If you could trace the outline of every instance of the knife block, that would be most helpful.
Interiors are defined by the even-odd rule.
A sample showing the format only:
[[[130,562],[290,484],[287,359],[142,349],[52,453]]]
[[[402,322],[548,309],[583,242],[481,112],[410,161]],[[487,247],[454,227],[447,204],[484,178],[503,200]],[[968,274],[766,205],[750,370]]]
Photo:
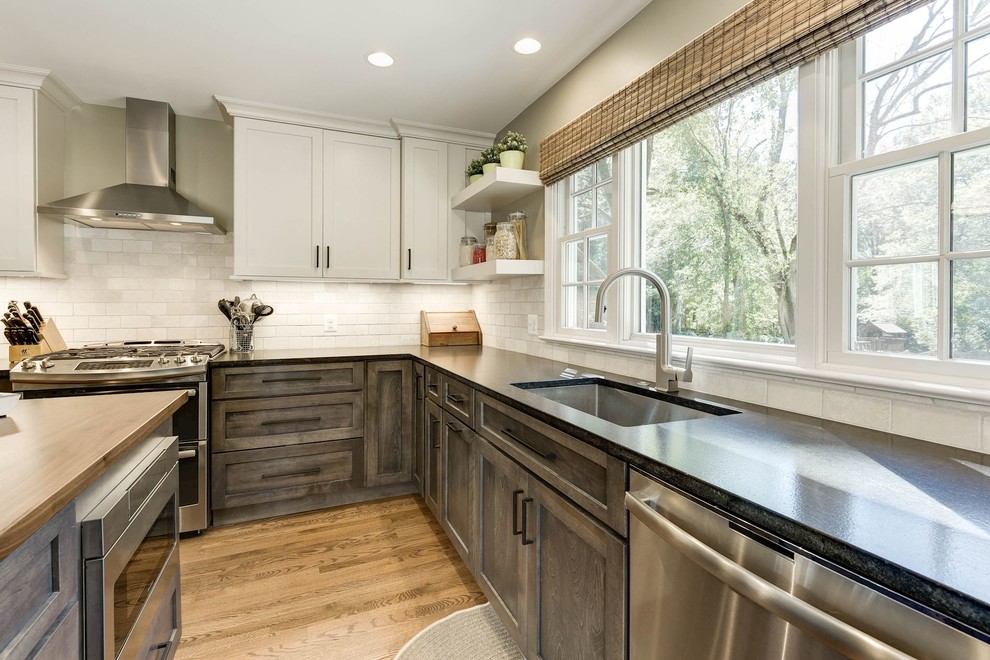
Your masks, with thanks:
[[[25,359],[58,351],[66,350],[68,348],[56,325],[54,318],[50,317],[41,327],[39,333],[40,340],[39,344],[19,345],[10,345],[8,349],[10,362],[18,362]]]

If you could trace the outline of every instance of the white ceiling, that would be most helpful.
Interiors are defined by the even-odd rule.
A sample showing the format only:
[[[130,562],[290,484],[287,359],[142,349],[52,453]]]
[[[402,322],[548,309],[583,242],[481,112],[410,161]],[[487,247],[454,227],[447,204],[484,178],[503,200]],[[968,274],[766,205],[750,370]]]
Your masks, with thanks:
[[[377,120],[393,118],[496,133],[647,4],[649,0],[365,0],[342,2],[335,0],[173,0],[0,0],[0,63],[50,69],[86,103],[123,106],[125,96],[170,101],[177,114],[217,119],[221,116],[211,96],[215,95]],[[535,55],[520,56],[511,49],[515,41],[528,35],[542,41],[543,49]],[[385,70],[368,65],[364,57],[380,49],[395,57],[395,65]]]

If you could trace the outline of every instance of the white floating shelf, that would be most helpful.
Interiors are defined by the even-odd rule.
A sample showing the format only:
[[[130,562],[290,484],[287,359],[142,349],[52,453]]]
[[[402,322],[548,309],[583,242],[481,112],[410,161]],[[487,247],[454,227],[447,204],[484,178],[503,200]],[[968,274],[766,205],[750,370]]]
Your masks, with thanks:
[[[453,268],[451,272],[451,279],[455,281],[489,281],[502,278],[544,274],[544,260],[496,260],[488,262]]]
[[[493,171],[474,182],[451,198],[451,208],[455,210],[478,211],[486,212],[498,209],[544,188],[537,171],[498,167]]]

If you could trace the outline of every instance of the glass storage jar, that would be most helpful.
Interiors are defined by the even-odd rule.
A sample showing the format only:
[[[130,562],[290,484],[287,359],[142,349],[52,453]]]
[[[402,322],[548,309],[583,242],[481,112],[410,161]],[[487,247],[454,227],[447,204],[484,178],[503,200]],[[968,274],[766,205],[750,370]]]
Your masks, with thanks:
[[[511,260],[517,258],[517,243],[512,223],[508,221],[498,222],[497,229],[494,239],[495,255],[496,259],[504,259]]]
[[[474,263],[474,252],[477,245],[477,240],[472,236],[465,236],[461,238],[459,250],[459,266],[463,267]]]
[[[508,221],[512,223],[513,230],[515,235],[517,247],[517,259],[527,259],[526,240],[526,213],[518,211],[507,214]]]
[[[473,263],[477,264],[485,262],[487,256],[486,251],[486,247],[479,244],[477,244],[474,249],[473,256]]]
[[[486,237],[486,243],[485,247],[486,251],[486,261],[493,261],[496,259],[495,252],[495,244],[494,235]]]

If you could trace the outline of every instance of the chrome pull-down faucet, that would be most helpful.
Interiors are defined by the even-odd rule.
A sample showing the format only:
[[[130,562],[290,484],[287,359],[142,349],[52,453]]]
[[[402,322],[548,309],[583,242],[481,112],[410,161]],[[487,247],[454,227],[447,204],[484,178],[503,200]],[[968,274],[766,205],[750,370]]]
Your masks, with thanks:
[[[688,348],[684,369],[675,367],[671,363],[671,308],[669,292],[664,282],[655,274],[645,269],[633,268],[623,268],[609,275],[601,284],[596,299],[594,321],[601,323],[604,297],[612,284],[621,277],[628,275],[638,276],[652,283],[658,291],[662,310],[661,329],[656,336],[656,390],[673,393],[679,390],[679,382],[691,382],[693,378],[692,366],[693,356],[693,348]]]

